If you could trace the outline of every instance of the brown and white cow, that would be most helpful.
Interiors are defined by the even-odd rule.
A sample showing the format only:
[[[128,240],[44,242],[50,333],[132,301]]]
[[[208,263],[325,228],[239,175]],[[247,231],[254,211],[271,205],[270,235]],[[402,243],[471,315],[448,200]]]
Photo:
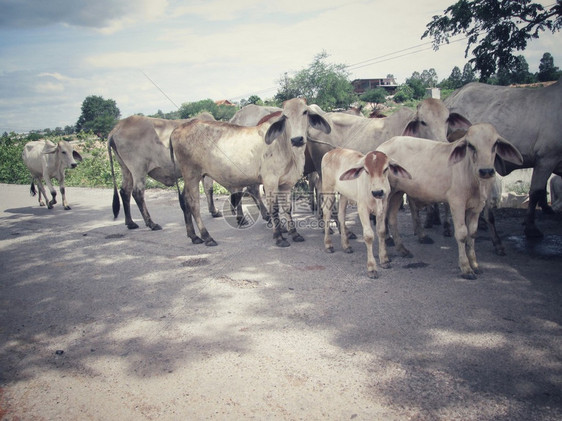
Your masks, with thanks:
[[[130,229],[135,229],[139,227],[132,219],[130,207],[131,194],[136,202],[147,227],[153,230],[160,230],[161,226],[153,222],[147,208],[144,196],[147,175],[167,186],[173,186],[178,176],[170,158],[169,143],[169,137],[173,130],[180,125],[193,119],[179,120],[170,120],[134,115],[121,120],[108,135],[108,152],[111,164],[114,185],[113,208],[114,217],[117,218],[120,206],[113,166],[112,150],[120,164],[122,175],[122,182],[120,191],[125,217],[125,224]],[[220,212],[215,207],[212,194],[213,188],[213,179],[204,178],[203,183],[210,213],[214,216],[221,216]],[[213,116],[208,113],[202,113],[196,119],[214,120]]]
[[[329,254],[334,252],[330,233],[329,222],[335,200],[336,191],[340,194],[338,216],[341,226],[341,243],[345,253],[352,253],[345,222],[346,207],[349,200],[357,202],[358,213],[363,229],[363,236],[367,249],[367,271],[370,278],[378,277],[377,266],[373,254],[374,233],[370,221],[370,214],[374,214],[381,223],[377,224],[379,259],[381,267],[386,268],[390,267],[385,240],[385,226],[384,221],[387,209],[389,195],[391,190],[388,178],[390,172],[396,177],[411,178],[410,174],[403,168],[383,153],[378,151],[372,151],[365,155],[353,150],[337,148],[327,153],[323,157],[321,170],[323,175],[322,192],[322,202],[325,234],[324,239],[325,249]]]
[[[279,218],[279,209],[285,211],[289,217],[289,233],[295,241],[303,241],[290,216],[291,207],[290,190],[303,174],[308,126],[326,132],[330,132],[330,126],[324,118],[311,110],[304,99],[296,98],[285,102],[282,111],[269,115],[259,126],[246,127],[220,122],[195,120],[181,125],[171,135],[172,152],[184,178],[185,186],[185,199],[188,205],[184,212],[187,234],[195,244],[202,241],[196,236],[191,218],[192,213],[206,246],[217,245],[205,227],[200,214],[198,182],[203,175],[207,175],[231,191],[238,191],[245,186],[256,184],[263,184],[269,212],[273,218],[274,238],[278,246],[286,247],[290,245],[282,236]]]
[[[522,157],[518,150],[498,134],[493,125],[485,123],[471,126],[462,138],[452,143],[436,142],[417,138],[398,136],[382,144],[377,150],[382,151],[405,166],[411,174],[411,179],[398,178],[390,176],[392,195],[389,201],[388,220],[390,229],[399,252],[405,256],[411,255],[402,242],[397,229],[397,215],[403,192],[416,200],[427,203],[438,202],[447,202],[450,206],[459,256],[459,266],[464,278],[474,279],[479,270],[474,247],[474,240],[478,224],[478,217],[486,202],[495,179],[494,161],[497,155],[504,159],[517,164],[522,163]]]
[[[61,141],[56,144],[48,140],[39,140],[26,143],[22,154],[22,158],[25,164],[30,171],[33,178],[31,185],[31,193],[35,196],[35,189],[34,180],[37,184],[39,189],[39,196],[38,198],[40,206],[44,206],[42,195],[47,201],[47,196],[42,181],[43,178],[53,198],[47,202],[47,208],[52,209],[53,205],[57,203],[56,198],[56,192],[51,182],[51,178],[55,178],[58,181],[65,211],[71,209],[67,201],[65,193],[65,170],[68,168],[76,168],[77,162],[82,161],[81,155],[75,151],[70,143],[65,141]]]

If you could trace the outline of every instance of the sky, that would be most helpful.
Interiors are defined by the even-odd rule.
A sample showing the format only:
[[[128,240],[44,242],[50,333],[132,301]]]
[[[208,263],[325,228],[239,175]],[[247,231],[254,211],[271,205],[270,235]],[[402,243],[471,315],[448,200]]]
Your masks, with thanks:
[[[174,111],[183,103],[206,99],[238,101],[257,94],[261,99],[273,98],[279,87],[279,81],[286,72],[290,76],[310,65],[316,56],[324,51],[328,54],[327,63],[349,65],[350,79],[384,77],[392,73],[400,84],[414,72],[434,68],[440,80],[448,77],[455,65],[462,69],[471,56],[465,57],[466,43],[460,38],[434,52],[430,39],[421,37],[433,16],[441,13],[456,0],[290,0],[271,1],[251,0],[106,0],[87,1],[66,0],[0,0],[0,132],[17,132],[74,125],[81,113],[81,104],[87,96],[96,95],[115,100],[123,118],[136,113],[150,114]],[[532,72],[538,71],[538,64],[544,52],[551,52],[556,66],[562,67],[562,33],[543,32],[540,38],[531,42],[523,53]],[[551,5],[555,0],[540,0],[541,5]]]

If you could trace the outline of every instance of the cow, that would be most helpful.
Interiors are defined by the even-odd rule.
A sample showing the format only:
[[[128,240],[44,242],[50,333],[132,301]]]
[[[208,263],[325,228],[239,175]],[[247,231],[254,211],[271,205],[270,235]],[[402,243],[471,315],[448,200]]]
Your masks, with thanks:
[[[465,129],[470,126],[470,122],[460,114],[451,112],[447,109],[441,100],[429,98],[420,102],[415,111],[405,107],[401,108],[389,117],[372,119],[340,113],[328,113],[324,115],[333,128],[330,134],[325,134],[313,129],[309,129],[308,151],[315,169],[320,170],[322,156],[335,147],[348,148],[364,153],[374,150],[385,141],[395,136],[401,135],[418,137],[447,142],[447,133]],[[429,242],[421,226],[414,226],[420,242]]]
[[[562,175],[562,84],[560,80],[550,86],[542,88],[526,88],[495,86],[474,82],[466,85],[453,93],[444,102],[452,112],[461,113],[474,123],[484,122],[493,124],[501,135],[509,140],[521,153],[524,162],[517,164],[497,160],[495,168],[501,176],[506,175],[515,169],[524,168],[533,168],[529,197],[529,205],[524,224],[524,232],[527,237],[541,237],[542,233],[535,224],[535,209],[538,204],[546,214],[553,211],[548,205],[546,198],[546,183],[552,173]]]
[[[65,170],[68,168],[75,168],[78,162],[82,161],[82,157],[72,146],[68,141],[60,141],[56,144],[48,140],[41,140],[28,142],[24,147],[22,154],[23,161],[29,170],[32,176],[30,191],[33,196],[36,194],[34,182],[36,182],[39,190],[38,198],[40,206],[46,206],[41,197],[43,196],[47,204],[48,209],[52,209],[53,205],[57,203],[56,198],[57,193],[51,182],[52,177],[57,180],[62,198],[62,203],[65,210],[71,209],[66,198],[65,191]],[[44,179],[51,194],[52,199],[49,202],[42,181]]]
[[[122,174],[122,183],[120,191],[125,217],[125,224],[130,229],[135,229],[139,227],[132,219],[130,208],[131,194],[138,206],[147,227],[153,230],[162,230],[161,226],[153,222],[147,208],[144,197],[146,179],[147,175],[167,186],[173,186],[179,174],[175,170],[170,158],[169,147],[169,136],[175,128],[192,119],[180,120],[170,120],[133,115],[118,122],[108,136],[108,152],[110,160],[114,185],[113,208],[114,218],[118,216],[120,205],[113,165],[112,151],[113,151],[121,168]],[[213,180],[206,177],[203,181],[204,189],[208,202],[209,212],[216,217],[221,216],[220,212],[215,207],[212,194],[213,188]],[[207,112],[196,117],[197,119],[214,120],[213,116]]]
[[[268,115],[283,110],[279,107],[265,106],[260,106],[253,104],[248,104],[236,112],[233,117],[229,121],[229,123],[238,125],[243,126],[255,126],[260,120]]]
[[[350,199],[357,203],[358,214],[363,228],[363,236],[367,249],[367,273],[369,278],[378,278],[377,266],[373,254],[374,233],[370,221],[370,214],[375,214],[379,221],[384,221],[386,214],[390,189],[388,178],[390,172],[396,177],[411,178],[410,174],[401,166],[388,158],[386,154],[376,151],[371,151],[365,155],[354,150],[338,148],[325,154],[322,160],[321,172],[323,176],[322,191],[321,195],[322,200],[325,236],[324,243],[326,252],[333,254],[334,250],[330,234],[329,220],[335,200],[335,193],[340,192],[338,219],[342,224],[341,241],[342,247],[346,253],[352,253],[354,249],[350,246],[346,227],[344,223],[347,203]],[[385,239],[385,223],[377,223],[379,258],[380,266],[384,268],[390,267],[390,261],[387,253]]]
[[[256,126],[262,119],[270,114],[281,111],[282,109],[278,107],[268,106],[261,106],[254,104],[248,104],[236,112],[233,117],[229,120],[229,123],[244,126]],[[254,185],[250,186],[247,186],[246,190],[251,196],[260,210],[261,215],[264,220],[269,220],[267,209],[262,200],[259,189],[259,185]],[[231,195],[231,207],[236,208],[237,214],[238,224],[242,224],[245,223],[241,206],[242,192],[236,192]]]
[[[184,196],[187,203],[184,212],[187,234],[195,244],[203,242],[210,247],[217,244],[206,229],[200,215],[197,182],[205,174],[232,191],[254,184],[263,184],[269,212],[273,220],[273,236],[277,246],[286,247],[291,244],[282,236],[279,218],[279,209],[284,210],[288,216],[289,233],[295,242],[305,240],[298,233],[290,216],[291,207],[290,190],[302,175],[304,167],[307,130],[309,126],[328,133],[331,129],[327,121],[321,116],[313,112],[302,98],[295,98],[284,102],[282,111],[267,116],[258,126],[245,127],[228,123],[197,120],[180,125],[171,135],[171,153],[180,168],[185,184]],[[198,226],[202,239],[195,234],[191,216]]]
[[[411,175],[412,179],[398,178],[390,175],[389,179],[392,189],[388,210],[388,224],[399,253],[405,256],[411,256],[399,236],[397,225],[397,213],[404,193],[416,200],[427,203],[440,202],[447,202],[450,207],[454,228],[454,235],[458,245],[459,265],[463,278],[474,279],[480,271],[476,258],[474,243],[478,222],[478,218],[484,206],[495,178],[494,162],[497,154],[503,159],[520,165],[524,160],[518,150],[510,143],[498,134],[493,125],[485,123],[472,125],[462,138],[452,143],[438,142],[418,138],[399,136],[393,138],[379,146],[377,150],[383,152],[403,165]]]

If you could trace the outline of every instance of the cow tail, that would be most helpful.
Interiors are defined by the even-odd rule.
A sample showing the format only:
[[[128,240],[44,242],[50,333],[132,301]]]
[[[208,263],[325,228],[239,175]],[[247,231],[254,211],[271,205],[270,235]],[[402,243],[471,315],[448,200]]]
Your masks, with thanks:
[[[33,180],[31,181],[30,190],[30,195],[32,196],[36,196],[36,190],[35,185]]]
[[[108,140],[108,153],[110,162],[112,178],[113,179],[114,191],[112,207],[115,220],[118,216],[120,211],[120,202],[115,175],[114,168],[112,153],[112,148],[114,145],[113,139],[111,136]]]
[[[179,185],[179,177],[176,177],[175,182],[178,195],[178,199],[182,210],[185,215],[186,209],[186,207],[184,195],[181,193]],[[175,156],[174,158],[173,144],[171,138],[170,139],[169,143],[170,147],[170,155],[173,166],[174,175],[175,174],[177,173],[176,169]]]

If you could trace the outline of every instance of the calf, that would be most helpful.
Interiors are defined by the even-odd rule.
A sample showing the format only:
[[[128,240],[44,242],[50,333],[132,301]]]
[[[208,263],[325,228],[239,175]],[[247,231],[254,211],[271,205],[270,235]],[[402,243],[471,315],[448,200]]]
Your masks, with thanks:
[[[52,209],[53,205],[57,203],[56,198],[56,192],[51,182],[51,178],[55,178],[58,181],[65,211],[71,209],[66,199],[64,181],[66,168],[75,168],[77,165],[77,161],[82,161],[81,155],[75,151],[70,143],[65,141],[61,141],[56,144],[48,140],[40,140],[27,143],[24,147],[22,154],[22,158],[25,164],[30,171],[33,178],[31,185],[31,189],[32,195],[35,195],[35,189],[34,180],[39,188],[39,202],[40,206],[45,206],[42,196],[47,200],[46,192],[41,180],[44,179],[51,194],[52,198],[47,204],[48,209]]]
[[[308,107],[305,100],[295,98],[285,102],[282,111],[269,115],[258,126],[245,127],[222,122],[204,121],[194,121],[183,124],[173,131],[170,138],[171,144],[171,156],[178,162],[185,184],[185,199],[188,205],[184,211],[187,234],[195,244],[203,241],[196,236],[191,219],[192,215],[200,231],[202,238],[206,245],[212,246],[217,244],[209,234],[200,216],[198,183],[202,175],[207,175],[231,191],[238,191],[245,186],[263,183],[269,212],[273,219],[274,238],[278,246],[285,247],[290,245],[282,236],[279,218],[280,207],[287,213],[289,220],[289,233],[295,242],[304,240],[296,231],[295,225],[290,216],[291,209],[290,190],[303,174],[307,139],[307,128],[311,126],[319,130],[327,132],[331,130],[327,121]]]
[[[397,230],[397,213],[404,193],[421,202],[447,202],[450,207],[453,220],[454,232],[458,247],[460,269],[464,278],[475,279],[479,269],[475,254],[474,243],[478,222],[478,217],[484,206],[495,179],[494,161],[497,155],[501,158],[517,164],[522,163],[522,157],[518,150],[498,134],[493,125],[485,123],[471,126],[462,138],[452,143],[437,142],[416,138],[398,136],[382,144],[378,149],[407,167],[413,179],[390,177],[390,183],[392,187],[392,194],[389,200],[388,219],[390,229],[399,252],[406,256],[411,254],[404,246]]]
[[[372,250],[374,235],[370,221],[370,214],[375,214],[380,222],[377,226],[379,246],[379,259],[381,267],[386,268],[390,267],[388,255],[386,250],[384,220],[386,214],[390,189],[388,177],[390,171],[396,177],[411,178],[410,174],[402,167],[388,158],[385,153],[372,151],[364,155],[354,150],[337,148],[323,155],[321,166],[322,176],[322,201],[325,233],[324,242],[326,251],[330,253],[334,252],[330,235],[329,220],[335,200],[335,193],[340,192],[338,219],[341,225],[341,244],[346,253],[353,252],[349,242],[345,219],[346,207],[348,200],[356,201],[358,212],[363,228],[363,236],[367,249],[367,271],[370,278],[378,278],[377,267]]]

